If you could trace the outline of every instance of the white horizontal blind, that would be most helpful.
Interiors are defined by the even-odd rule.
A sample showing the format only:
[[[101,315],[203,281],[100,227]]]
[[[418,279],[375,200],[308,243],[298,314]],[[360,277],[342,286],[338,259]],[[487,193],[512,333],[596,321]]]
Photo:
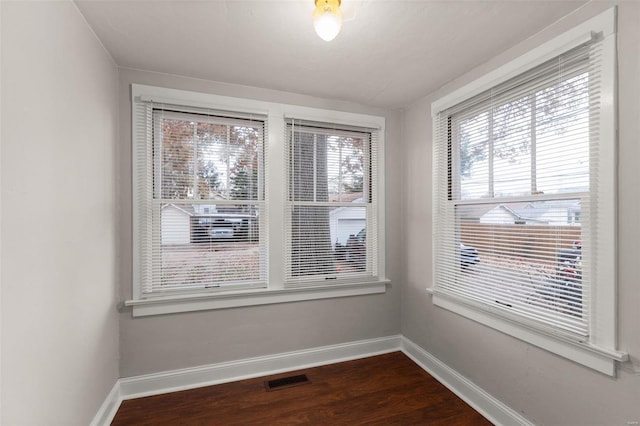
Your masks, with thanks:
[[[137,102],[136,109],[138,127],[135,131],[135,163],[137,208],[138,250],[139,268],[138,277],[142,295],[157,294],[170,291],[239,286],[266,286],[267,275],[265,217],[264,147],[266,134],[266,117],[205,110],[142,102]]]
[[[434,125],[436,130],[434,174],[435,184],[434,212],[435,284],[438,293],[542,329],[580,339],[589,335],[590,311],[597,244],[595,231],[598,227],[597,197],[599,137],[600,46],[597,41],[572,50],[492,89],[441,112],[435,118]]]
[[[377,130],[301,121],[290,119],[286,125],[286,157],[288,184],[285,211],[286,222],[285,253],[286,286],[316,285],[333,284],[343,279],[357,279],[377,276],[377,184],[376,180],[377,148]]]

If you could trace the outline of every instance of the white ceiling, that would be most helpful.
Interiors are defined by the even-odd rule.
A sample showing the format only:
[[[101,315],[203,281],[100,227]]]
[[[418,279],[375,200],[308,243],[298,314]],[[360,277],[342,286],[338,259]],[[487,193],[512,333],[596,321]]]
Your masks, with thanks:
[[[342,31],[332,42],[325,42],[315,35],[311,20],[313,0],[281,0],[157,1],[75,0],[78,7],[119,66],[147,70],[349,101],[378,107],[397,108],[407,105],[530,36],[584,4],[585,0],[519,1],[462,1],[342,0],[346,17]]]

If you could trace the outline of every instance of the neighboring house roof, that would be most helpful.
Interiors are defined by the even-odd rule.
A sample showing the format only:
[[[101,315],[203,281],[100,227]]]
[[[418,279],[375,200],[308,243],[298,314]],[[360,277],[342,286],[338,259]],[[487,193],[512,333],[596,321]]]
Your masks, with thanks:
[[[513,215],[516,220],[530,222],[538,222],[544,224],[549,222],[545,220],[540,220],[532,216],[539,216],[538,212],[542,209],[536,209],[530,210],[526,207],[522,209],[518,209],[512,208],[506,205],[499,205],[498,208],[501,208]]]
[[[510,207],[519,215],[523,217],[530,218],[533,220],[540,218],[546,214],[553,210],[562,209],[569,211],[580,211],[580,200],[555,200],[553,201],[546,201],[544,204],[540,203],[535,204],[530,202],[515,204],[511,204]]]
[[[479,205],[465,205],[463,209],[462,218],[464,220],[478,220],[487,213],[493,210],[497,206],[490,204],[483,204]]]
[[[534,220],[542,213],[538,213],[539,210],[547,211],[544,209],[536,209],[530,202],[524,202],[522,203],[517,203],[501,204],[497,205],[493,204],[465,205],[463,208],[463,219],[470,220],[478,220],[490,212],[500,208],[518,219],[529,219]]]
[[[161,210],[171,207],[189,216],[193,216],[195,213],[193,209],[193,206],[189,204],[183,205],[185,204],[176,204],[170,203],[172,204],[166,204],[161,207]]]
[[[333,217],[340,214],[348,209],[353,209],[354,207],[362,209],[356,211],[362,211],[362,219],[366,218],[366,211],[365,213],[366,204],[362,202],[363,200],[361,192],[356,194],[349,194],[352,195],[357,195],[357,197],[353,197],[350,201],[346,201],[343,196],[343,202],[348,202],[353,203],[353,206],[345,206],[337,208],[331,211],[330,214]],[[336,203],[337,199],[332,201]]]
[[[182,213],[190,217],[200,217],[223,218],[250,218],[257,216],[245,213],[218,212],[214,213],[196,213],[191,204],[177,204],[171,203],[163,205],[161,209],[163,210],[167,208],[173,208]]]
[[[329,202],[354,202],[359,200],[361,201],[363,196],[363,192],[358,192],[356,193],[342,193],[338,195],[330,195],[329,198]]]
[[[501,204],[497,206],[493,205],[487,205],[475,206],[465,210],[465,219],[479,219],[483,216],[496,209],[501,209],[511,215],[517,220],[531,222],[537,222],[543,224],[549,223],[549,218],[544,216],[554,210],[561,209],[575,212],[580,211],[580,200],[556,200],[554,201],[546,201],[542,203],[525,202],[517,203]]]

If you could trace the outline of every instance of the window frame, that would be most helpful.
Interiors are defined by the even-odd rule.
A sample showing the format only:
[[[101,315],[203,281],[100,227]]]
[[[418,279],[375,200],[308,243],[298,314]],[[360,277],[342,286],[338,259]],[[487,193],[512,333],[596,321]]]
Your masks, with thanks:
[[[476,306],[461,298],[454,297],[439,290],[434,271],[432,287],[427,290],[433,294],[433,304],[467,318],[611,376],[615,375],[616,362],[624,362],[628,354],[617,350],[616,321],[617,317],[616,294],[616,204],[617,149],[616,144],[617,129],[616,114],[616,8],[611,8],[470,83],[435,101],[432,106],[434,150],[437,143],[438,117],[440,113],[537,66],[591,40],[593,35],[597,34],[602,37],[602,55],[600,107],[601,116],[600,129],[600,150],[599,163],[602,171],[598,185],[598,211],[606,226],[597,231],[599,245],[603,248],[599,251],[597,275],[592,279],[595,284],[592,290],[590,336],[583,341],[571,339],[564,335],[535,328],[518,318]],[[434,154],[433,163],[434,176],[433,203],[436,207],[440,180],[452,178],[447,176],[437,176],[437,159]],[[433,253],[437,253],[438,248],[434,239]]]
[[[377,166],[371,163],[378,158],[376,146],[380,135],[374,135],[376,129],[364,128],[349,128],[331,123],[304,123],[291,126],[292,121],[302,122],[296,118],[286,117],[286,131],[286,171],[287,179],[285,199],[286,214],[285,235],[289,237],[293,235],[293,213],[296,207],[345,208],[360,208],[366,210],[365,232],[376,237],[367,239],[365,245],[365,269],[347,274],[335,273],[322,273],[303,275],[296,277],[288,267],[292,267],[293,257],[291,252],[294,243],[290,238],[285,238],[285,263],[287,267],[285,271],[285,287],[290,288],[321,285],[331,279],[336,284],[351,282],[364,282],[378,279],[378,262],[375,255],[378,249],[377,228],[377,195],[378,181]],[[363,153],[364,157],[363,183],[363,201],[359,202],[331,201],[304,201],[295,199],[295,180],[293,172],[294,166],[293,154],[294,134],[301,127],[304,133],[312,133],[314,138],[314,151],[317,135],[348,137],[363,137],[364,145]],[[314,183],[314,200],[317,193]],[[314,162],[314,174],[318,165]]]
[[[132,287],[132,298],[125,301],[125,306],[131,306],[133,317],[245,306],[250,306],[371,294],[384,293],[389,282],[385,273],[384,219],[385,215],[384,190],[384,149],[385,117],[270,102],[137,84],[131,84],[132,190],[133,250]],[[140,149],[140,141],[135,133],[143,122],[148,125],[147,118],[136,115],[136,106],[148,102],[169,104],[184,107],[186,113],[195,108],[234,112],[240,115],[252,114],[266,116],[264,183],[264,197],[267,243],[267,286],[259,288],[232,288],[227,290],[216,288],[207,288],[164,294],[144,294],[138,277],[142,264],[140,253],[141,247],[149,242],[141,241],[138,219],[142,207],[137,197],[152,195],[152,187],[146,195],[143,187],[139,189],[137,179],[137,157],[148,154]],[[374,129],[378,132],[377,183],[377,230],[378,246],[375,254],[378,267],[378,275],[368,280],[346,280],[335,283],[318,283],[312,286],[296,288],[286,288],[283,253],[285,228],[284,213],[286,185],[287,181],[284,151],[286,147],[285,117],[295,117],[303,120]]]
[[[162,174],[162,148],[158,149],[154,143],[160,143],[160,136],[162,135],[161,124],[157,119],[164,119],[188,121],[197,120],[201,123],[214,123],[229,126],[234,124],[239,125],[247,124],[247,118],[239,117],[228,117],[212,114],[207,116],[202,113],[211,111],[203,111],[180,107],[175,108],[169,105],[168,109],[152,108],[151,115],[151,123],[153,127],[153,141],[147,141],[152,146],[147,151],[154,168],[153,185],[151,190],[156,192],[150,197],[152,213],[156,217],[157,212],[161,212],[164,207],[179,204],[233,206],[244,205],[258,207],[258,211],[263,211],[265,207],[264,184],[264,169],[266,164],[264,158],[266,124],[266,117],[262,116],[256,118],[255,122],[262,123],[261,140],[259,144],[258,157],[257,184],[256,195],[255,199],[229,199],[225,200],[210,198],[163,198],[161,184]],[[252,288],[265,288],[267,284],[266,265],[260,264],[258,270],[259,278],[255,280],[239,280],[210,286],[199,283],[191,286],[185,285],[181,288],[163,290],[159,289],[148,291],[141,290],[147,296],[152,296],[187,294],[208,289],[212,291],[244,290]],[[162,218],[152,221],[151,241],[162,241]],[[267,243],[265,230],[266,226],[264,215],[260,215],[259,222],[260,245]],[[260,253],[260,262],[266,262],[266,254]],[[159,265],[153,264],[154,271]],[[266,251],[266,247],[262,247],[261,251]],[[157,205],[161,207],[156,212]]]

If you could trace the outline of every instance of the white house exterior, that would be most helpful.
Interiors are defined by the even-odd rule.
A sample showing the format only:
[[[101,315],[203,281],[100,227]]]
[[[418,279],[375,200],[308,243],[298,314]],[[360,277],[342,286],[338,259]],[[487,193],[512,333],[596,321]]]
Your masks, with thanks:
[[[345,246],[349,237],[349,236],[358,234],[366,225],[366,207],[341,207],[331,211],[330,216],[330,234],[333,248],[335,248],[336,243]]]
[[[483,224],[518,224],[541,225],[559,226],[574,225],[580,225],[581,219],[581,212],[579,200],[561,200],[537,205],[529,203],[521,205],[498,205],[480,216],[479,222]]]
[[[162,245],[166,245],[189,244],[191,237],[191,225],[190,225],[192,213],[174,204],[167,204],[161,210],[161,234]]]

